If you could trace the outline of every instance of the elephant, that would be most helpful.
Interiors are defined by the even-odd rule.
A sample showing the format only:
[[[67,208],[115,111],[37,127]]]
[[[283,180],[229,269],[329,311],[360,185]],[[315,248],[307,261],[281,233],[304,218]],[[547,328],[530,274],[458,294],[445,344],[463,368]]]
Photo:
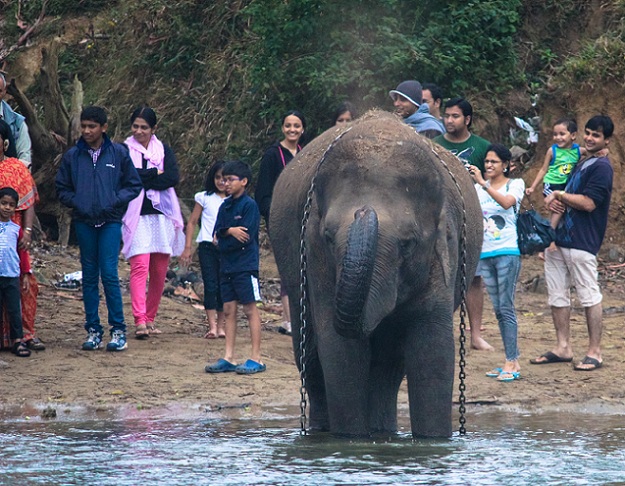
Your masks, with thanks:
[[[482,243],[481,211],[475,188],[465,167],[455,156],[421,136],[390,113],[373,111],[352,123],[349,130],[333,127],[312,141],[284,169],[275,186],[270,213],[270,238],[279,272],[289,295],[295,359],[300,370],[304,366],[309,408],[309,426],[312,431],[329,431],[334,435],[363,437],[397,431],[397,395],[404,376],[407,380],[411,428],[414,437],[449,437],[452,433],[452,400],[455,358],[453,315],[461,300],[461,247],[466,248],[466,282],[470,282],[476,270]],[[300,340],[302,329],[300,314],[300,239],[304,211],[312,179],[316,177],[305,231],[307,304],[305,336],[305,359],[300,364]],[[463,209],[466,213],[466,236],[463,242]]]

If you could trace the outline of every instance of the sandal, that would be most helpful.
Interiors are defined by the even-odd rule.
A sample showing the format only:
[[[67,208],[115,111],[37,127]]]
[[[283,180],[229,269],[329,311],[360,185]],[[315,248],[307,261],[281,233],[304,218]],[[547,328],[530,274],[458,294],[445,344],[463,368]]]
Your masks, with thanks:
[[[162,334],[162,331],[157,328],[152,324],[153,325],[148,325],[146,326],[148,331],[150,335],[154,334],[155,335]]]
[[[145,324],[141,324],[136,326],[135,333],[135,338],[140,340],[144,340],[148,338],[150,334],[148,329],[146,325]]]
[[[19,357],[27,357],[31,356],[31,352],[26,346],[23,342],[15,342],[11,350],[11,352],[15,355]]]
[[[42,351],[46,349],[45,345],[39,338],[35,337],[32,337],[34,338],[25,341],[25,345],[31,350],[38,351]]]
[[[209,330],[204,336],[204,338],[209,339],[216,339],[217,337],[216,332],[211,330]]]

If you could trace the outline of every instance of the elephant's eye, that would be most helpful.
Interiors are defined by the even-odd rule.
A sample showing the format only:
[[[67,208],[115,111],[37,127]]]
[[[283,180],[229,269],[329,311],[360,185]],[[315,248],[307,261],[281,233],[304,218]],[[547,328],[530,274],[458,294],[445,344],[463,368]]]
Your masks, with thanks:
[[[405,238],[407,239],[402,239],[400,242],[400,250],[402,254],[408,253],[412,251],[415,247],[416,243],[416,239],[414,238]]]
[[[324,237],[327,243],[333,245],[334,243],[334,233],[329,230],[330,229],[325,229],[324,233]]]

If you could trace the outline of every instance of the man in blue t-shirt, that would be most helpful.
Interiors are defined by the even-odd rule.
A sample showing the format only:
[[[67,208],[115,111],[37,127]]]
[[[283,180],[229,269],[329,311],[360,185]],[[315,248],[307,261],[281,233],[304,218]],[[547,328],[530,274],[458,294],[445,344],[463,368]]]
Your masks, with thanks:
[[[581,371],[591,371],[602,367],[600,343],[602,331],[602,297],[597,278],[597,254],[601,246],[606,231],[613,179],[613,169],[608,158],[596,155],[608,146],[614,129],[612,120],[607,116],[598,115],[590,119],[585,126],[584,141],[589,156],[576,165],[563,191],[555,191],[544,200],[552,211],[563,215],[556,230],[556,249],[545,253],[545,275],[557,342],[552,350],[535,359],[529,360],[533,364],[543,364],[572,361],[573,353],[570,343],[570,287],[574,285],[578,297],[585,311],[589,336],[589,345],[586,355],[573,369]]]

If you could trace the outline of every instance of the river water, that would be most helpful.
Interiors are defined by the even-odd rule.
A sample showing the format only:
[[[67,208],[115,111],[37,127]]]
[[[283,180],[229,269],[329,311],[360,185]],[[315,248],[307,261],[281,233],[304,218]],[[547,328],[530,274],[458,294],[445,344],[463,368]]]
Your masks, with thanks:
[[[253,414],[243,411],[227,415],[206,413],[175,420],[165,414],[150,417],[134,414],[71,418],[65,416],[50,420],[38,418],[0,416],[0,484],[91,485],[330,485],[426,484],[431,485],[526,485],[625,484],[625,419],[617,415],[569,413],[529,413],[490,411],[468,414],[467,436],[454,435],[450,440],[411,440],[408,419],[400,413],[400,433],[395,436],[359,441],[339,439],[323,434],[300,436],[296,409],[272,409]]]

